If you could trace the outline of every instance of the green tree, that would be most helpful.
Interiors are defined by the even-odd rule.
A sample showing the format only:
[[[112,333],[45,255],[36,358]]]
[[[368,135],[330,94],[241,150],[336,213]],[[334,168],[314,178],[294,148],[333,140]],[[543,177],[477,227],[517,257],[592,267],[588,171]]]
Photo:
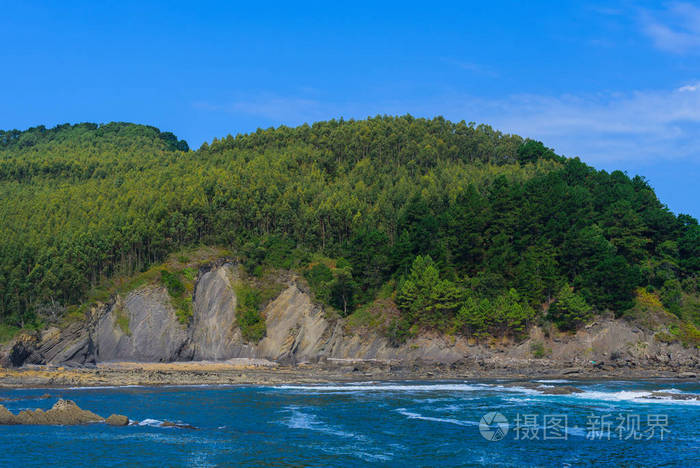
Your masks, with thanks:
[[[549,308],[547,318],[553,322],[562,330],[575,330],[587,321],[591,316],[591,308],[586,302],[583,297],[574,292],[573,288],[566,284],[558,291],[555,302]]]

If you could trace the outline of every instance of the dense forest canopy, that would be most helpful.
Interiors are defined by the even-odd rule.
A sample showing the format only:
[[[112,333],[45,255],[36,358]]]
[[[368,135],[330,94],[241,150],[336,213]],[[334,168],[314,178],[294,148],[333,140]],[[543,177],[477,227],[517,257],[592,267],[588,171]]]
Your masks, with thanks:
[[[693,217],[670,213],[643,178],[596,170],[578,160],[559,156],[539,142],[499,132],[490,127],[445,120],[382,116],[359,121],[332,120],[294,128],[282,127],[222,138],[191,152],[186,142],[152,127],[124,123],[62,125],[0,132],[0,322],[26,327],[39,322],[45,310],[77,305],[105,278],[142,271],[180,248],[196,245],[229,245],[252,273],[267,266],[297,269],[305,274],[317,297],[345,315],[388,291],[402,313],[390,330],[397,341],[423,327],[469,334],[520,333],[536,319],[551,320],[563,329],[574,328],[594,313],[609,310],[619,315],[632,306],[635,292],[640,286],[660,296],[668,310],[697,325],[697,314],[683,305],[684,296],[696,296],[700,264],[700,227]]]

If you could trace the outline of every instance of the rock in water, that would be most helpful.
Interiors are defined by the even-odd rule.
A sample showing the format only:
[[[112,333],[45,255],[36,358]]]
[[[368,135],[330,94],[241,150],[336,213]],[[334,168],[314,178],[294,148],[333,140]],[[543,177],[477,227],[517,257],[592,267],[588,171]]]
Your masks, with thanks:
[[[505,387],[519,387],[531,389],[540,389],[538,388],[542,386],[542,384],[536,382],[522,381],[515,381],[517,382],[512,382],[504,384],[502,385]]]
[[[15,421],[15,415],[13,414],[2,405],[0,405],[0,425],[10,425],[17,424]]]
[[[197,430],[198,429],[194,426],[188,424],[180,423],[176,423],[168,421],[164,421],[161,425],[161,427],[172,427],[176,428],[185,429]]]
[[[112,414],[112,415],[107,418],[105,422],[109,425],[114,426],[125,426],[129,424],[129,418],[123,415]]]
[[[574,393],[582,393],[584,390],[571,386],[558,386],[554,387],[541,387],[537,389],[544,394],[555,395],[566,395]]]
[[[74,425],[91,423],[103,421],[103,418],[89,411],[79,408],[73,401],[60,399],[51,409],[45,412],[41,409],[33,410],[25,410],[15,415],[0,405],[0,424],[51,425]]]
[[[694,394],[682,394],[660,391],[656,391],[651,393],[651,395],[647,398],[656,399],[665,399],[678,400],[689,401],[696,400],[700,401],[700,395]]]

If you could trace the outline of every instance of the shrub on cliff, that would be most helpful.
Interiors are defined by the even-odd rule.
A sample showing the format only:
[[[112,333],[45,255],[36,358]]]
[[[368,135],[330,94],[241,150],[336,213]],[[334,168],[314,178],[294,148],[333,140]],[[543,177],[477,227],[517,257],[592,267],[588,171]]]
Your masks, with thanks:
[[[257,343],[265,336],[266,328],[265,320],[260,311],[261,301],[259,292],[253,288],[242,283],[235,286],[237,302],[236,311],[236,321],[241,331],[243,338],[247,341]]]

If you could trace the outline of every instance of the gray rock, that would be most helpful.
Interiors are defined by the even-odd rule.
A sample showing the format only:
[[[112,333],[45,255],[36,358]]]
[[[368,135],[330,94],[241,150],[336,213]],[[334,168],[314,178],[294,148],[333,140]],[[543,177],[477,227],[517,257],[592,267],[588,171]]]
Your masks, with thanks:
[[[194,315],[191,330],[191,360],[217,360],[254,354],[252,349],[246,350],[236,323],[235,312],[237,303],[231,279],[234,275],[234,271],[229,264],[212,270],[202,274],[196,285],[193,304]]]
[[[178,359],[180,351],[186,343],[187,335],[184,326],[179,323],[167,292],[163,287],[152,286],[130,293],[123,302],[119,301],[112,305],[107,312],[100,317],[95,330],[96,357],[99,362],[112,361],[170,362]],[[117,322],[118,314],[125,314],[128,319],[128,330],[122,329]]]
[[[7,367],[19,367],[26,364],[45,364],[64,365],[67,361],[77,365],[82,365],[95,362],[94,348],[89,329],[89,321],[85,322],[74,322],[62,330],[52,326],[41,334],[25,335],[18,337],[7,356],[1,364]]]
[[[188,424],[171,422],[169,421],[164,421],[161,425],[160,427],[172,427],[176,428],[185,429],[197,430],[198,428],[194,426]]]
[[[583,393],[583,390],[572,386],[556,386],[554,387],[540,387],[536,389],[540,391],[544,394],[555,395],[566,395],[574,393]]]
[[[67,362],[72,362],[79,365],[95,362],[94,347],[90,334],[89,320],[88,322],[74,322],[64,329],[60,330],[56,328],[49,329],[42,335],[42,339],[39,345],[38,350],[45,363],[52,364],[61,365]]]
[[[2,364],[5,367],[20,367],[36,352],[36,348],[38,341],[34,335],[20,335],[8,353],[4,358]]]
[[[658,391],[653,393],[647,398],[656,399],[669,399],[676,400],[691,401],[696,400],[700,401],[700,395],[694,394],[681,394],[668,392]]]

